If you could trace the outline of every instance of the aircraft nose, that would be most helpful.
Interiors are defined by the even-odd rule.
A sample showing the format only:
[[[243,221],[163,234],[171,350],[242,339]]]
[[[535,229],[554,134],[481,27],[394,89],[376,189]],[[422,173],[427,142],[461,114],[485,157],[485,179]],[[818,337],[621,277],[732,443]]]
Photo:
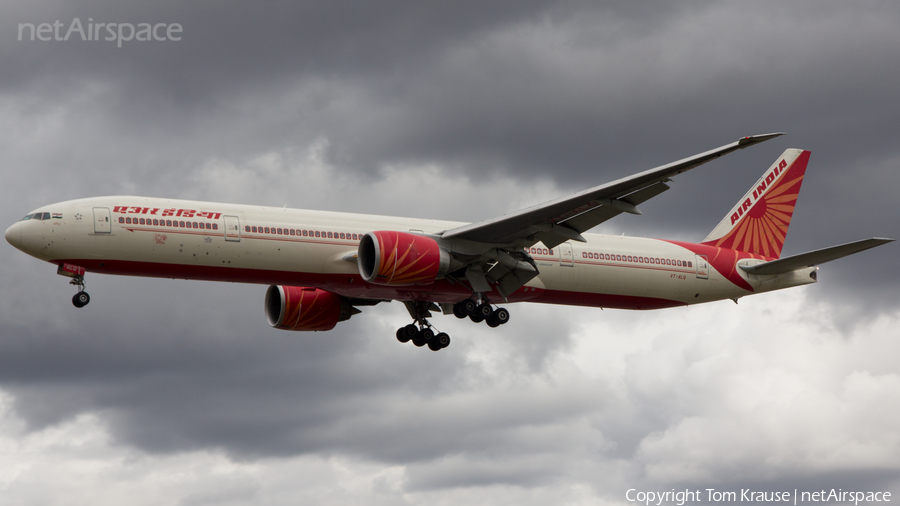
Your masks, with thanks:
[[[21,223],[17,222],[8,228],[5,233],[5,240],[18,249],[21,249],[22,240]]]

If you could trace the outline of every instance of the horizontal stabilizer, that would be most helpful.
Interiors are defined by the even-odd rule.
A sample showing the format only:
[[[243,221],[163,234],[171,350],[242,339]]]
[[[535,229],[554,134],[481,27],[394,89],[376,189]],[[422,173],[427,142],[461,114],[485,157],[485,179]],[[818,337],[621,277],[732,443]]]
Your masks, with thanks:
[[[740,265],[741,269],[751,274],[760,275],[771,275],[784,273],[807,267],[811,267],[847,256],[894,241],[894,239],[882,238],[871,238],[868,239],[831,247],[800,254],[764,263],[748,266]]]

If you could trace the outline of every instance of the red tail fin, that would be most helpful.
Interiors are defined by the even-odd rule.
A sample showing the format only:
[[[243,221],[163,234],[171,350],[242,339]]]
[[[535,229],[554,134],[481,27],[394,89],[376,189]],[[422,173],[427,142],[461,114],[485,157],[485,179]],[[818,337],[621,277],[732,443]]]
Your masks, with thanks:
[[[757,254],[772,258],[779,258],[793,213],[809,158],[810,152],[797,149],[788,149],[765,173],[743,198],[709,235],[702,243],[705,244]]]

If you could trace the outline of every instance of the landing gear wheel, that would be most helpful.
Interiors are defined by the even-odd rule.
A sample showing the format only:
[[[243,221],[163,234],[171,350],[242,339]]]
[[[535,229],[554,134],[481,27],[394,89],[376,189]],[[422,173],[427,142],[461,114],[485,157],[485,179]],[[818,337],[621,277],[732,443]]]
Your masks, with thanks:
[[[504,324],[508,322],[510,317],[509,311],[504,308],[499,308],[495,310],[489,320],[489,325],[491,320],[497,323],[495,324],[500,325]]]
[[[418,332],[418,329],[415,325],[411,324],[406,326],[405,326],[398,329],[396,335],[397,339],[402,343],[405,343],[415,337]]]
[[[423,346],[429,342],[434,338],[434,332],[429,328],[425,328],[420,330],[412,340],[414,345],[418,347]]]
[[[87,292],[81,291],[74,295],[72,300],[74,307],[80,308],[86,306],[90,301],[90,297]]]
[[[457,304],[459,304],[467,316],[475,313],[477,306],[476,302],[471,299],[467,299]]]
[[[450,345],[450,338],[448,334],[442,332],[442,333],[437,334],[433,340],[435,342],[440,346],[440,349],[445,348]]]
[[[457,318],[462,319],[467,317],[469,313],[465,310],[465,301],[463,302],[459,302],[453,305],[453,313]]]

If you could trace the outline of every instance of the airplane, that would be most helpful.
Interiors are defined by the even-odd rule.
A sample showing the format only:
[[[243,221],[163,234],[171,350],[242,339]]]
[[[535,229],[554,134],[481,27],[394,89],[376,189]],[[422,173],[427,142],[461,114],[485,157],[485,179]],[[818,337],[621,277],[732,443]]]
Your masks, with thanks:
[[[449,346],[450,336],[431,325],[432,310],[496,327],[509,322],[510,312],[496,303],[531,302],[639,310],[668,308],[730,299],[817,282],[817,265],[893,241],[876,237],[781,258],[781,252],[810,156],[809,150],[787,149],[700,243],[585,233],[621,213],[642,214],[637,206],[669,189],[673,177],[732,152],[784,134],[774,133],[744,137],[736,142],[551,201],[478,223],[467,223],[132,196],[95,197],[62,202],[37,208],[5,231],[6,240],[21,251],[52,264],[78,288],[72,303],[80,309],[91,301],[84,288],[86,273],[250,283],[268,285],[263,304],[269,326],[290,331],[327,331],[361,311],[357,308],[394,300],[405,303],[413,322],[396,330],[397,340],[436,351]]]

